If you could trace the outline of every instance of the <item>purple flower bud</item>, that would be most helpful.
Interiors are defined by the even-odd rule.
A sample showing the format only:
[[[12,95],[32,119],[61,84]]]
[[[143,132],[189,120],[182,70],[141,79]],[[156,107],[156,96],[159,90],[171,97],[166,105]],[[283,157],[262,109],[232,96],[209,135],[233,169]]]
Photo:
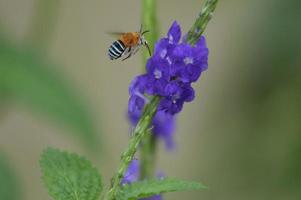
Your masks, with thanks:
[[[180,41],[181,35],[181,29],[179,25],[176,21],[174,21],[167,34],[167,37],[169,41],[169,43],[174,44],[172,43],[176,43],[176,44]]]

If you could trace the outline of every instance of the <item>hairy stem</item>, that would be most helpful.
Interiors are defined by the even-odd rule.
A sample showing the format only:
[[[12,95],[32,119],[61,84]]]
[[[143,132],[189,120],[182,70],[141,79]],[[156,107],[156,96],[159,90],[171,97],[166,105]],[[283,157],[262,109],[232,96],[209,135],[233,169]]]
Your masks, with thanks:
[[[117,190],[119,187],[122,179],[126,171],[136,152],[141,140],[145,135],[148,131],[150,125],[154,116],[155,115],[157,110],[157,106],[160,100],[160,97],[156,96],[155,96],[148,105],[146,105],[144,112],[134,130],[133,131],[133,135],[131,139],[130,140],[128,148],[125,150],[121,157],[121,164],[117,172],[114,176],[112,182],[111,188],[109,191],[106,199],[109,200],[114,200]]]
[[[201,36],[203,33],[208,23],[212,17],[214,11],[218,2],[218,0],[207,0],[204,5],[199,15],[191,29],[189,31],[187,37],[187,42],[190,44],[195,44]]]
[[[155,157],[157,138],[151,133],[146,136],[143,139],[141,143],[140,160],[140,178],[143,179],[152,177],[154,172],[155,164]],[[158,23],[156,15],[156,0],[143,0],[142,3],[142,22],[145,30],[150,30],[150,32],[146,34],[146,40],[147,40],[151,50],[155,49],[154,48],[154,45],[158,38],[159,33],[158,32]],[[143,66],[145,69],[147,58],[148,60],[149,55],[147,51],[144,51],[143,56]]]

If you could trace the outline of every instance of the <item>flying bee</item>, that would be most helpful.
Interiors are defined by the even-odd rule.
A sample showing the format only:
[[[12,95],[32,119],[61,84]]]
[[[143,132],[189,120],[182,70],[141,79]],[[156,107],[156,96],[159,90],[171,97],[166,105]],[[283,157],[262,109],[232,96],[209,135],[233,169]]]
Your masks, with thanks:
[[[122,61],[127,59],[133,55],[138,52],[138,51],[143,45],[147,47],[149,54],[151,55],[150,47],[149,46],[144,36],[145,33],[149,32],[148,30],[144,31],[142,31],[142,24],[139,32],[128,32],[124,33],[120,32],[112,32],[108,34],[118,35],[119,37],[117,40],[112,43],[108,50],[108,55],[111,60],[114,60],[123,57]]]

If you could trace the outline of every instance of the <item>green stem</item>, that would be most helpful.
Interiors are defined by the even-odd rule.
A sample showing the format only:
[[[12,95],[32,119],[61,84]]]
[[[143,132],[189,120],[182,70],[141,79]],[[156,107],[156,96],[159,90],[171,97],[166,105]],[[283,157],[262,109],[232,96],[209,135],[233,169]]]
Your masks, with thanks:
[[[150,32],[145,34],[145,37],[149,44],[151,50],[154,49],[154,45],[155,43],[158,39],[158,35],[159,35],[157,19],[156,14],[156,0],[143,0],[142,3],[142,19],[143,29],[145,30],[149,30]],[[146,63],[146,61],[149,56],[149,55],[148,51],[144,51],[143,56],[143,63]]]
[[[124,152],[121,157],[121,164],[117,172],[114,176],[112,182],[111,188],[108,193],[106,199],[109,200],[114,200],[115,198],[116,193],[120,185],[122,179],[126,171],[136,152],[141,140],[145,135],[148,131],[150,125],[155,114],[157,110],[157,106],[160,100],[160,97],[156,96],[155,96],[147,106],[146,106],[143,114],[135,128],[133,132],[133,136],[130,140],[128,148]]]
[[[199,15],[191,29],[189,31],[187,37],[187,42],[190,44],[195,44],[201,36],[203,33],[208,23],[212,17],[214,11],[218,2],[218,0],[207,0],[204,5]]]
[[[150,134],[149,134],[142,140],[141,145],[140,167],[140,179],[143,180],[147,178],[151,178],[154,174],[155,168],[155,163],[156,165],[155,159],[157,139],[152,133],[151,131]]]
[[[46,50],[50,43],[55,30],[56,25],[58,21],[58,17],[60,6],[61,0],[36,0],[35,3],[35,10],[31,28],[29,32],[28,39],[33,47],[36,47],[40,49],[38,50]]]
[[[143,139],[141,143],[140,166],[140,178],[143,179],[148,178],[153,176],[155,165],[155,157],[157,138],[151,133],[144,138]],[[157,4],[156,0],[143,0],[142,3],[142,22],[145,30],[150,30],[150,32],[146,34],[146,40],[147,40],[151,50],[153,50],[155,42],[158,40],[158,23],[156,15],[156,4]],[[148,52],[144,50],[143,57],[143,65],[145,71],[146,62],[149,56]]]

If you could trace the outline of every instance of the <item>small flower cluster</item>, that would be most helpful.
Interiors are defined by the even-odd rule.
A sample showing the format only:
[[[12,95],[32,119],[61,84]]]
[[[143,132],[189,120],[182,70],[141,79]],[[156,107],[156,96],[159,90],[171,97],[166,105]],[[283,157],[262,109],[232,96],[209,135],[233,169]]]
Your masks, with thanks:
[[[130,184],[139,180],[140,170],[139,161],[137,159],[133,159],[135,160],[132,160],[127,170],[121,183],[122,185],[126,184]],[[162,196],[160,195],[155,195],[147,198],[139,199],[140,200],[162,200]]]
[[[163,38],[158,41],[155,46],[154,55],[148,60],[146,65],[147,71],[145,74],[136,77],[132,82],[129,89],[130,94],[129,107],[128,106],[129,113],[141,113],[145,105],[148,101],[148,96],[153,95],[158,95],[162,97],[158,108],[158,112],[164,112],[170,115],[174,115],[182,110],[184,102],[191,102],[194,98],[194,90],[191,86],[191,83],[197,81],[203,71],[207,69],[208,65],[208,49],[206,46],[205,38],[201,37],[194,46],[191,45],[185,42],[185,36],[182,40],[182,43],[179,43],[181,38],[181,29],[177,22],[174,22],[170,28],[166,37]]]

